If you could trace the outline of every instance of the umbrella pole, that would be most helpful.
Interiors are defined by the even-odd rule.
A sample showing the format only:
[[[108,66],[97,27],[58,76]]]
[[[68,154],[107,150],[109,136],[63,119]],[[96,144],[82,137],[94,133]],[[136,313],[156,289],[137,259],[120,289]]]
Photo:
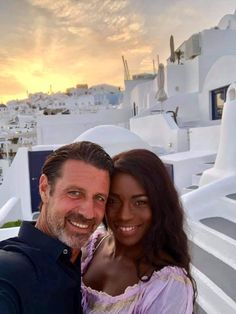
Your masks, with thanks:
[[[163,101],[160,101],[160,110],[161,108],[160,112],[163,113]]]

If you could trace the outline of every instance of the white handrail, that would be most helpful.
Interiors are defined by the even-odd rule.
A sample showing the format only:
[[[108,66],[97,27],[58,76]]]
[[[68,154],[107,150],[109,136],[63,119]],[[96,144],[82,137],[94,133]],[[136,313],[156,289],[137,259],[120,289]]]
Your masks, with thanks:
[[[207,205],[219,198],[231,193],[234,193],[236,189],[236,175],[230,175],[232,176],[225,177],[212,182],[206,185],[199,187],[198,189],[183,195],[181,197],[182,202],[187,214],[190,218],[194,218],[196,212],[197,212],[202,208],[207,208]]]
[[[12,197],[1,207],[0,212],[0,226],[1,226],[5,223],[11,221],[22,219],[21,203],[20,198],[14,197]]]

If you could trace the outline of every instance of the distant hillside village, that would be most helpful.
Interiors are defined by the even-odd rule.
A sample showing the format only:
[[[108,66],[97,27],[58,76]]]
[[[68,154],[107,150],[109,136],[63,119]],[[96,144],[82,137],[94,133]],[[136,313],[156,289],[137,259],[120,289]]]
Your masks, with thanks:
[[[181,199],[186,215],[186,229],[192,254],[191,268],[198,288],[197,305],[196,312],[212,314],[218,313],[229,314],[236,313],[236,160],[236,122],[236,12],[223,16],[216,26],[191,35],[178,48],[174,48],[174,36],[170,36],[170,55],[165,66],[158,61],[158,73],[140,73],[130,76],[127,60],[123,56],[125,92],[110,85],[100,85],[89,88],[85,84],[69,89],[64,93],[50,94],[36,93],[21,101],[12,101],[6,105],[0,105],[0,127],[1,147],[0,172],[0,240],[15,236],[18,232],[18,228],[1,228],[4,224],[18,220],[36,220],[39,214],[38,182],[42,165],[47,155],[63,144],[84,140],[98,143],[112,156],[123,151],[135,148],[146,148],[158,155],[165,164]],[[26,146],[19,148],[13,161],[9,163],[17,149],[17,145]]]
[[[153,66],[153,73],[137,73],[131,76],[127,60],[122,56],[124,68],[124,82],[125,90],[121,91],[119,87],[104,84],[90,87],[86,84],[81,84],[67,89],[65,93],[41,93],[29,94],[27,99],[10,101],[5,105],[0,105],[0,180],[9,165],[19,147],[24,146],[30,150],[32,146],[60,145],[72,142],[83,133],[97,126],[110,124],[128,129],[150,145],[158,155],[166,155],[198,149],[216,152],[219,140],[221,119],[228,89],[231,83],[236,82],[236,12],[223,16],[217,25],[209,29],[205,29],[198,33],[194,33],[175,49],[174,44],[174,36],[170,36],[170,54],[165,66],[158,61],[157,67]]]
[[[97,85],[89,88],[87,84],[79,84],[74,87],[68,88],[65,93],[60,92],[47,94],[40,92],[28,95],[28,98],[21,100],[14,100],[7,102],[7,104],[0,104],[0,159],[5,158],[13,158],[19,146],[31,146],[37,144],[37,133],[36,135],[37,119],[40,117],[54,115],[82,114],[87,113],[94,113],[102,109],[111,109],[116,108],[122,103],[123,97],[123,93],[120,88],[106,84]]]

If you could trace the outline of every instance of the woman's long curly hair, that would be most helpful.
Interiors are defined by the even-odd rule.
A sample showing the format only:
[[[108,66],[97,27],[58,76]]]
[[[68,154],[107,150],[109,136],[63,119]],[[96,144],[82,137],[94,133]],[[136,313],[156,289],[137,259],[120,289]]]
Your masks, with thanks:
[[[167,170],[162,161],[151,151],[144,149],[135,149],[121,153],[113,157],[114,167],[113,177],[118,173],[125,173],[130,175],[135,178],[144,189],[148,197],[150,206],[152,213],[152,224],[150,229],[143,240],[143,255],[139,259],[145,258],[145,260],[158,270],[166,266],[177,266],[185,269],[186,273],[192,284],[194,291],[194,302],[196,297],[196,284],[191,275],[190,268],[190,262],[191,260],[189,252],[187,235],[184,230],[185,219],[184,218],[184,211],[180,202],[178,194]]]

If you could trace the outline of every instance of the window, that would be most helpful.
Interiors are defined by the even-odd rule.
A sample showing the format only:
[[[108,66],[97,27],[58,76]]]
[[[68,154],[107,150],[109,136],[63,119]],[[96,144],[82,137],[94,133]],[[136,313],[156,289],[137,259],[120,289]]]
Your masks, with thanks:
[[[222,113],[225,101],[226,101],[226,95],[229,85],[222,87],[211,91],[212,112],[212,120],[214,120],[221,119],[222,115]]]

